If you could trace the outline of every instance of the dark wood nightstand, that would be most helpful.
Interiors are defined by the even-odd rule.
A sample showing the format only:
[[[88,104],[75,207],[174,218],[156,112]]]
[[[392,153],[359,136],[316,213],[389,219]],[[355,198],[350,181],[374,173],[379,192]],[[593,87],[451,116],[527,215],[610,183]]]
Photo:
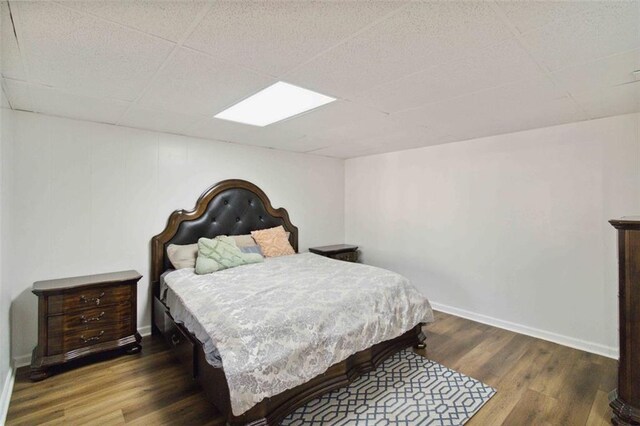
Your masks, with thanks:
[[[358,262],[358,246],[343,244],[334,245],[309,248],[309,252],[339,260],[353,262]]]
[[[618,236],[619,318],[619,349],[618,378],[617,387],[609,395],[609,405],[613,410],[612,425],[640,425],[640,316],[640,250],[640,216],[630,216],[609,222],[617,229]]]
[[[137,283],[141,276],[136,270],[34,282],[32,292],[38,296],[38,344],[32,354],[30,379],[34,381],[42,380],[49,376],[49,367],[66,363],[75,359],[115,349],[125,349],[130,353],[139,353],[141,337],[137,331]]]

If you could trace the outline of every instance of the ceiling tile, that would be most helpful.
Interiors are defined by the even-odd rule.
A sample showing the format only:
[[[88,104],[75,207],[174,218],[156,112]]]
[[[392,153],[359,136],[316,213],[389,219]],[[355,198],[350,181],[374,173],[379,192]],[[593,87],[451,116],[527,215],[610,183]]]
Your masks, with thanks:
[[[137,128],[179,134],[183,134],[185,130],[205,117],[200,116],[181,114],[182,113],[153,110],[136,107],[132,107],[118,123],[120,125]]]
[[[270,126],[260,127],[242,124],[214,118],[210,118],[196,123],[185,131],[186,135],[209,139],[273,148],[278,149],[281,144],[289,143],[297,139],[301,139],[305,135],[281,129],[274,128]]]
[[[368,155],[417,148],[450,142],[456,139],[450,135],[444,135],[436,131],[422,127],[402,125],[399,123],[388,125],[386,131],[382,132],[375,136],[344,143],[335,143],[329,146],[309,152],[315,155],[322,155],[340,158],[350,158],[358,156]]]
[[[443,133],[452,134],[457,122],[465,122],[471,120],[476,120],[480,121],[498,114],[504,110],[520,107],[524,105],[561,97],[566,94],[556,87],[548,77],[540,77],[482,91],[400,112],[391,114],[394,119],[413,124],[428,127],[437,127],[445,123],[452,123]]]
[[[398,1],[354,2],[267,1],[259,2],[216,2],[210,12],[187,40],[185,45],[211,54],[220,60],[245,66],[273,75],[279,75],[309,59],[402,5]]]
[[[318,147],[313,153],[319,151],[337,153],[345,153],[339,155],[352,155],[356,152],[383,151],[389,151],[443,143],[451,140],[451,136],[444,134],[434,128],[427,128],[408,124],[394,120],[385,115],[375,118],[364,120],[333,128],[307,136],[307,139]],[[335,149],[339,146],[344,148]]]
[[[33,111],[33,101],[32,103],[28,84],[17,80],[3,79],[2,83],[8,100],[12,108],[16,110]]]
[[[473,139],[495,135],[515,132],[584,120],[588,118],[569,97],[546,100],[535,103],[528,103],[520,108],[505,109],[499,112],[484,115],[481,108],[477,107],[464,112],[474,114],[473,119],[461,121],[459,120],[455,126],[456,136],[455,140]],[[452,125],[454,121],[449,121],[447,125]]]
[[[565,20],[573,17],[598,5],[599,1],[538,1],[497,1],[498,6],[502,9],[509,21],[521,32],[525,32],[548,24]]]
[[[12,7],[17,10],[17,23],[20,46],[26,54],[26,59],[32,81],[88,96],[133,100],[138,96],[174,46],[172,43],[83,14],[53,3],[43,2],[12,2]]]
[[[270,125],[271,127],[289,130],[289,131],[312,135],[333,128],[364,120],[377,120],[385,116],[381,112],[359,104],[348,101],[338,100],[336,101],[305,113],[277,123]]]
[[[539,102],[530,105],[526,105],[520,109],[514,109],[503,115],[497,125],[501,127],[490,134],[497,134],[550,126],[586,120],[590,118],[583,111],[579,109],[574,100],[567,96],[563,97]]]
[[[5,95],[4,88],[0,88],[0,99],[1,105],[0,103],[1,108],[5,108],[9,109],[10,107],[10,105],[6,96]]]
[[[189,27],[202,9],[207,5],[207,1],[167,1],[147,0],[125,1],[63,1],[59,2],[66,6],[110,20],[173,41],[178,41]]]
[[[340,144],[338,145],[332,146],[316,150],[308,153],[315,155],[319,155],[331,157],[344,159],[351,158],[358,156],[366,155],[373,148],[359,144]]]
[[[207,55],[189,49],[181,48],[175,54],[171,60],[158,75],[146,94],[139,101],[140,105],[162,110],[179,112],[187,114],[198,114],[212,116],[220,111],[265,87],[275,82],[273,78],[234,66],[222,63]]]
[[[369,140],[394,130],[404,124],[389,119],[388,115],[379,112],[379,115],[370,117],[357,121],[346,123],[342,125],[328,128],[308,135],[313,136],[316,141],[325,141],[326,146],[338,144],[346,144],[357,141],[365,140]]]
[[[565,68],[555,73],[551,74],[552,79],[561,87],[571,93],[577,93],[590,91],[600,87],[607,87],[635,81],[633,71],[640,70],[640,49],[630,51],[616,55],[611,56],[586,64]]]
[[[304,136],[298,139],[284,140],[279,141],[278,145],[278,149],[286,150],[289,151],[305,153],[327,147],[329,144],[324,140],[319,140],[311,136]]]
[[[119,100],[91,98],[78,95],[43,86],[34,85],[19,81],[4,79],[4,85],[13,109],[23,110],[83,120],[114,124],[126,110],[129,103]]]
[[[443,134],[467,138],[486,136],[492,129],[503,134],[508,129],[516,131],[534,127],[541,127],[558,124],[551,115],[545,115],[538,112],[548,107],[551,112],[554,108],[561,109],[562,115],[558,117],[562,122],[570,114],[576,121],[587,118],[577,110],[576,105],[546,77],[519,82],[432,104],[390,115],[394,119],[413,124],[421,125],[437,130]],[[536,122],[531,117],[538,117],[540,122]]]
[[[538,67],[525,50],[521,48],[515,40],[511,39],[506,42],[480,51],[462,60],[453,62],[424,71],[376,88],[366,92],[356,98],[372,106],[388,112],[392,112],[446,99],[505,84],[542,75]]]
[[[348,146],[354,150],[346,158],[355,156],[368,155],[411,149],[435,145],[453,141],[455,138],[450,135],[445,135],[436,130],[417,126],[398,125],[377,136],[359,141]],[[354,148],[361,145],[363,149],[358,152]]]
[[[640,112],[640,82],[627,84],[578,93],[572,95],[581,107],[589,114],[591,118],[598,118],[637,112]]]
[[[2,76],[15,79],[26,80],[26,76],[22,60],[16,38],[13,31],[8,3],[4,1],[0,3],[0,69]]]
[[[435,128],[428,128],[417,126],[409,126],[399,123],[387,132],[379,135],[368,140],[370,146],[375,147],[377,151],[385,150],[389,151],[434,145],[446,142],[452,140],[452,136],[444,134]]]
[[[351,153],[358,150],[363,152],[373,150],[380,152],[427,146],[451,141],[452,137],[430,128],[408,125],[385,117],[382,124],[376,127],[373,131],[368,127],[361,125],[357,127],[348,127],[342,128],[340,134],[336,130],[311,136],[307,136],[300,141],[295,142],[300,145],[306,144],[310,147],[302,152],[315,152],[320,150],[337,151],[335,147],[343,147]],[[292,146],[291,150],[302,150]]]
[[[297,84],[334,96],[349,98],[360,92],[418,71],[458,59],[473,53],[482,48],[501,42],[511,36],[510,30],[498,17],[488,3],[480,2],[414,2],[401,9],[390,17],[353,38],[286,75],[287,79]]]
[[[61,91],[47,87],[30,85],[29,90],[33,104],[33,111],[51,115],[62,116],[77,119],[112,124],[116,123],[129,106],[128,102],[110,99],[91,98]]]
[[[564,21],[552,24],[523,35],[522,38],[530,53],[552,71],[558,70],[569,66],[592,61],[596,59],[638,48],[640,44],[640,2],[618,2],[613,1],[600,3],[586,12]]]
[[[410,140],[406,141],[400,141],[395,144],[382,144],[374,146],[367,150],[365,154],[359,154],[362,155],[371,155],[414,149],[441,144],[453,142],[459,140],[451,136],[441,137],[437,142],[425,143],[422,141],[414,141]]]
[[[70,2],[12,2],[19,44],[13,36],[6,2],[0,0],[3,88],[13,108],[238,143],[344,158],[400,150],[617,114],[639,111],[640,83],[621,85],[632,80],[631,72],[640,67],[640,2],[500,2],[496,5],[488,2],[211,2],[212,9],[187,42],[191,47],[176,48],[174,43],[207,6],[202,1]],[[340,100],[299,116],[261,128],[212,118],[214,114],[280,79],[336,97]],[[521,32],[515,39],[504,16]],[[539,68],[540,64],[554,72],[546,77]],[[142,96],[138,105],[128,104]]]

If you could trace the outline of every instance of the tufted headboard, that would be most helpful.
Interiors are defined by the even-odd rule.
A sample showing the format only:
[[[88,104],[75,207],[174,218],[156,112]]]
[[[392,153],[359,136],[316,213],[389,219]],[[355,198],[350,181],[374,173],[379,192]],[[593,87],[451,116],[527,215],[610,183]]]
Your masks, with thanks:
[[[196,243],[200,237],[212,238],[218,235],[238,235],[247,234],[254,230],[269,228],[281,225],[290,233],[289,240],[295,251],[298,252],[298,228],[291,223],[288,213],[284,208],[275,209],[264,192],[254,184],[243,180],[234,179],[221,181],[208,189],[199,197],[193,211],[177,210],[170,215],[165,229],[151,239],[151,281],[155,289],[162,273],[172,267],[166,254],[166,249],[169,244],[178,244],[182,245]]]

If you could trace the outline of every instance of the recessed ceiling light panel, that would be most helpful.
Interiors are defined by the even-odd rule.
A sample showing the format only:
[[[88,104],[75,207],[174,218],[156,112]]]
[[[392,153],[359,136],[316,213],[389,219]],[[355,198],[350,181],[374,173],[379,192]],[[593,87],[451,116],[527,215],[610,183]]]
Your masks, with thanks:
[[[277,82],[236,104],[215,115],[216,118],[262,127],[310,110],[334,101],[337,99],[316,92],[283,82]]]

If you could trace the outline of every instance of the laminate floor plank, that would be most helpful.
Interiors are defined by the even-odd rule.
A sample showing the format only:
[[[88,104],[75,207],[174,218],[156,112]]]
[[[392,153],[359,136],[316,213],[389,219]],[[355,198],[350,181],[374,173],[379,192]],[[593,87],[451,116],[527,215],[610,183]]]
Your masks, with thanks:
[[[448,367],[475,378],[497,389],[497,394],[468,422],[468,426],[514,425],[557,426],[608,426],[611,412],[608,406],[608,394],[616,385],[617,361],[482,324],[436,311],[436,322],[426,327],[427,348],[416,352]],[[144,337],[142,352],[138,354],[106,357],[62,368],[60,372],[43,381],[34,383],[29,380],[28,368],[18,370],[7,418],[7,425],[206,425],[218,426],[224,423],[198,386],[188,375],[159,338]]]
[[[596,396],[594,400],[588,417],[586,422],[586,426],[605,426],[610,424],[610,417],[608,407],[609,400],[608,399],[608,393],[598,390]]]
[[[498,377],[503,377],[518,360],[529,350],[533,340],[527,336],[515,334],[501,349],[494,348],[493,354],[482,367],[485,370]]]
[[[577,360],[566,379],[558,398],[561,403],[558,405],[554,415],[558,421],[565,425],[570,426],[585,425],[598,390],[598,386],[601,375],[599,370],[600,366],[586,359],[582,358]]]
[[[553,414],[559,402],[556,400],[545,395],[532,390],[526,390],[507,417],[503,422],[504,425],[552,425],[555,421]]]
[[[551,359],[545,365],[535,383],[531,385],[531,389],[551,397],[558,397],[562,391],[572,371],[572,367],[576,361],[576,350],[567,347],[563,347],[558,345],[553,352]]]
[[[515,333],[504,333],[503,330],[498,329],[494,329],[486,333],[485,333],[481,342],[460,358],[455,362],[450,364],[450,368],[457,370],[464,368],[472,368],[475,366],[481,366],[491,361],[494,356],[495,352],[501,350],[514,337]]]
[[[514,362],[508,372],[501,377],[491,376],[485,379],[479,377],[480,375],[469,372],[465,374],[483,381],[497,390],[496,394],[471,420],[468,424],[478,426],[503,424],[511,412],[523,398],[540,373],[544,366],[552,356],[552,352],[546,349],[548,342],[534,341],[530,349]],[[480,367],[480,373],[487,371]]]
[[[74,414],[67,414],[66,410],[64,419],[66,424],[71,425],[98,426],[116,426],[125,425],[125,420],[121,410],[117,410],[103,413],[96,413],[86,412],[81,416]]]

